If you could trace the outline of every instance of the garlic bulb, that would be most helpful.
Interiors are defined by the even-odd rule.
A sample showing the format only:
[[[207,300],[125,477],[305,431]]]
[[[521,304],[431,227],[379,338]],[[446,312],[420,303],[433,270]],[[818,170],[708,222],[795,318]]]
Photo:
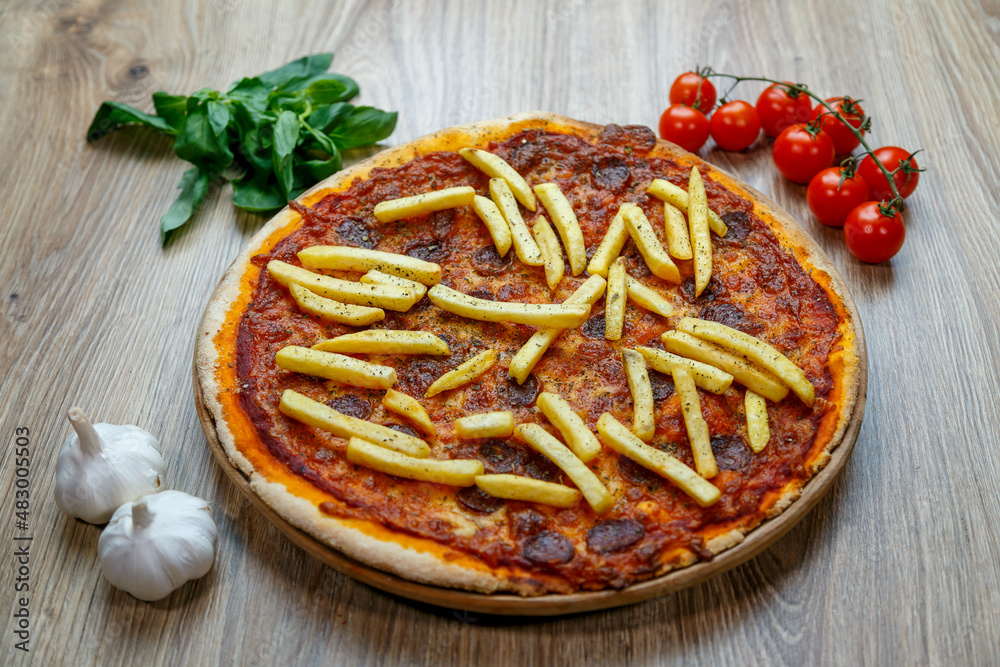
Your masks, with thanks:
[[[79,407],[72,407],[66,414],[75,431],[63,442],[56,465],[55,499],[59,508],[68,515],[95,524],[107,522],[118,507],[125,503],[157,491],[161,488],[165,467],[156,438],[141,428],[132,425],[92,424]]]
[[[123,505],[116,511],[99,539],[98,550],[102,571],[110,583],[140,599],[149,601],[161,599],[188,581],[204,576],[212,567],[217,541],[217,530],[207,501],[179,491],[167,490]]]

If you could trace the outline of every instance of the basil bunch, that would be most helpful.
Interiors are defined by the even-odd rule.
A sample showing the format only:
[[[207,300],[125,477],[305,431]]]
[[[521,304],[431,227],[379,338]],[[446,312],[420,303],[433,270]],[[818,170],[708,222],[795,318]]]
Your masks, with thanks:
[[[320,180],[338,171],[342,164],[341,151],[374,143],[388,137],[395,128],[397,113],[347,103],[360,93],[358,84],[349,77],[327,72],[334,54],[328,53],[309,55],[268,72],[234,82],[224,94],[206,87],[187,97],[158,91],[152,95],[156,116],[115,101],[103,101],[88,130],[87,141],[95,141],[126,124],[146,125],[174,137],[174,154],[194,165],[184,173],[178,187],[182,192],[159,222],[164,245],[172,232],[185,224],[204,201],[210,182],[220,179],[233,166],[242,173],[233,182],[235,205],[250,212],[270,212],[280,208]]]

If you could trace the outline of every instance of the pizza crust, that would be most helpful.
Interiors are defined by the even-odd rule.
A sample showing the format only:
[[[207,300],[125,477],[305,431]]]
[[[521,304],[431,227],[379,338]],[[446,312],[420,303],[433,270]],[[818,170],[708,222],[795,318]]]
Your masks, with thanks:
[[[221,399],[226,389],[219,381],[221,359],[216,340],[238,314],[234,310],[261,270],[250,261],[253,256],[265,251],[297,227],[301,220],[299,214],[287,206],[253,236],[222,278],[199,326],[195,363],[200,394],[219,441],[233,466],[249,480],[250,489],[283,518],[327,545],[363,563],[413,581],[436,586],[459,588],[482,593],[515,592],[521,595],[536,595],[546,591],[540,582],[510,571],[493,572],[466,561],[449,562],[436,547],[412,536],[362,530],[348,521],[322,514],[314,502],[290,491],[285,482],[273,481],[239,449],[233,425],[240,415],[233,415]],[[843,437],[859,402],[862,335],[853,302],[833,266],[798,224],[772,201],[725,172],[674,145],[660,141],[655,152],[687,164],[708,167],[714,180],[755,204],[755,213],[766,222],[784,247],[792,251],[800,264],[837,297],[843,337],[838,352],[842,366],[842,397],[824,447],[811,461],[813,475],[824,467]],[[532,112],[450,128],[384,151],[324,180],[296,200],[307,207],[329,194],[346,189],[356,178],[365,178],[374,168],[399,166],[427,152],[485,145],[492,140],[501,140],[524,129],[536,128],[575,132],[592,142],[603,127],[547,113]],[[706,540],[704,548],[716,555],[743,542],[746,534],[758,526],[729,529]],[[767,518],[777,517],[802,494],[801,484],[790,484],[774,501]],[[658,575],[693,564],[699,557],[688,550],[663,566]]]

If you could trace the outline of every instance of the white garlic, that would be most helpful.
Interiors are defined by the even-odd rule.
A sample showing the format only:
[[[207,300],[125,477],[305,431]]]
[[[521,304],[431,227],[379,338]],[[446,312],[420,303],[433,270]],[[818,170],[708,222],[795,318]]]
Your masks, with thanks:
[[[149,601],[161,599],[188,581],[204,576],[213,565],[217,540],[217,529],[206,501],[179,491],[168,490],[122,505],[114,514],[99,538],[98,549],[102,571],[110,583],[140,599]]]
[[[166,465],[160,453],[158,440],[146,431],[133,425],[91,424],[80,407],[72,407],[66,414],[75,431],[63,442],[56,465],[55,499],[59,508],[68,515],[96,524],[107,522],[118,507],[125,503],[157,491],[161,488]]]

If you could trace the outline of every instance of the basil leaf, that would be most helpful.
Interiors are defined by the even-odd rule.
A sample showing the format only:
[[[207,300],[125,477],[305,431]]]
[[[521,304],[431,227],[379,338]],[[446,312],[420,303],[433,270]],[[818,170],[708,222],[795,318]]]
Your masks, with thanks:
[[[187,99],[185,96],[169,94],[162,91],[153,92],[152,99],[157,115],[165,120],[174,131],[175,135],[182,125],[187,112],[186,105]]]
[[[291,62],[274,70],[262,73],[256,77],[264,87],[270,90],[283,84],[292,79],[312,76],[325,72],[329,67],[333,58],[333,53],[321,53],[309,55]]]
[[[328,133],[340,150],[369,145],[388,137],[394,129],[397,119],[397,112],[387,112],[371,107],[355,107],[346,118],[342,120]]]
[[[209,100],[207,103],[207,114],[210,126],[216,138],[223,142],[226,138],[227,128],[231,120],[230,110],[224,104],[216,100]]]
[[[343,102],[339,102],[321,108],[314,111],[307,117],[306,122],[311,126],[321,132],[326,132],[347,117],[354,107],[351,105]]]
[[[329,104],[334,102],[347,101],[357,96],[360,92],[358,84],[349,77],[334,73],[324,73],[308,77],[294,78],[276,89],[273,94],[281,96],[288,96],[294,93],[303,92],[312,100],[318,104]]]
[[[201,205],[208,191],[209,175],[204,172],[196,166],[185,171],[178,186],[181,192],[160,221],[162,243],[166,245],[172,232],[185,224]]]
[[[214,178],[233,162],[233,155],[229,148],[224,141],[220,142],[213,130],[208,114],[207,105],[200,105],[188,113],[175,141],[174,148],[175,154],[179,157],[212,172]]]
[[[284,207],[288,200],[283,197],[276,184],[268,183],[266,178],[254,178],[247,179],[233,182],[234,194],[233,203],[238,207],[251,213],[262,213],[272,211]]]
[[[170,135],[175,135],[177,132],[165,119],[145,113],[128,105],[112,101],[105,101],[101,105],[92,122],[87,132],[87,141],[95,141],[105,136],[112,131],[129,124],[138,124],[148,126]]]
[[[272,162],[275,175],[282,193],[287,198],[292,189],[293,173],[293,153],[298,141],[300,124],[298,117],[294,112],[286,110],[280,113],[274,127],[274,133],[272,155]]]
[[[326,178],[340,170],[342,165],[342,157],[338,151],[327,160],[312,160],[299,163],[300,167],[306,170],[314,182],[320,181]]]
[[[262,83],[259,77],[245,78],[231,85],[227,92],[228,97],[246,101],[257,102],[263,107],[269,93],[271,89]]]
[[[330,155],[334,155],[338,153],[338,151],[332,139],[322,132],[318,131],[306,122],[302,121],[301,125],[306,131],[309,136],[316,142],[323,151]]]

